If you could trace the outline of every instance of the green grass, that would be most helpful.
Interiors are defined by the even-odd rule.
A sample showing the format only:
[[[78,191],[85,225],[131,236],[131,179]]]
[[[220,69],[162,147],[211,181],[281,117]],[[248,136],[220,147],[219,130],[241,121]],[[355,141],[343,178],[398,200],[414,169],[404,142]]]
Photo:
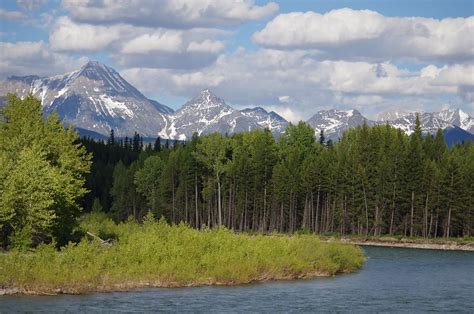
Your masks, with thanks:
[[[321,243],[317,237],[308,235],[285,236],[281,235],[254,235],[238,234],[225,229],[213,229],[195,230],[183,224],[170,226],[166,222],[147,219],[142,226],[132,221],[118,225],[100,214],[92,214],[85,218],[81,225],[83,229],[105,238],[114,237],[115,241],[112,246],[106,247],[97,242],[84,239],[78,244],[70,244],[59,251],[52,245],[43,245],[31,252],[12,251],[0,256],[0,287],[14,289],[21,293],[81,293],[95,291],[107,291],[150,286],[174,287],[193,285],[226,284],[238,284],[261,280],[301,278],[357,271],[365,261],[362,251],[358,247],[334,243]]]

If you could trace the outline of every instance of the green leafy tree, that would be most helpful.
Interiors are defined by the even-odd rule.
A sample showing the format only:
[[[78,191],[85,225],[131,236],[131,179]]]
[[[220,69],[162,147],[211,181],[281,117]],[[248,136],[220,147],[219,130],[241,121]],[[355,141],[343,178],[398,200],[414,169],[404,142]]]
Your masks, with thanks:
[[[70,128],[66,131],[55,113],[44,119],[42,115],[41,102],[30,95],[23,100],[14,95],[9,95],[7,104],[1,113],[5,118],[0,123],[0,158],[2,165],[0,175],[0,226],[3,236],[3,246],[7,245],[8,241],[21,246],[36,245],[40,242],[54,240],[61,245],[66,243],[70,237],[81,209],[78,202],[87,192],[84,186],[84,175],[89,171],[90,163],[90,157],[85,151],[84,147],[77,143],[77,134]]]

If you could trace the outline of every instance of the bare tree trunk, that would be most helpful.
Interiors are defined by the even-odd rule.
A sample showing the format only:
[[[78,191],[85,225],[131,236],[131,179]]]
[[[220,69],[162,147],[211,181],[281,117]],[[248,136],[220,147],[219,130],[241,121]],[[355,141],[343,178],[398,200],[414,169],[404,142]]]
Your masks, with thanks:
[[[221,185],[220,181],[219,174],[217,174],[217,178],[218,194],[218,222],[219,226],[222,226],[222,216],[221,199]]]
[[[431,237],[432,233],[433,218],[434,214],[433,216],[433,210],[431,210],[430,216],[430,220],[428,233],[428,237]]]
[[[188,194],[187,183],[185,183],[185,220],[188,224],[189,223],[188,218]]]
[[[280,232],[283,232],[283,228],[284,214],[284,206],[283,202],[281,202],[280,217]]]
[[[452,209],[450,206],[448,212],[447,226],[446,237],[449,238],[450,236],[450,235],[451,229],[450,231],[451,217]]]
[[[310,219],[310,228],[312,232],[315,232],[314,225],[315,216],[314,207],[314,194],[315,193],[311,192],[310,203],[311,218]]]
[[[390,229],[389,234],[391,235],[393,234],[393,230],[394,214],[394,208],[392,208],[391,214]]]
[[[428,236],[428,207],[429,195],[427,192],[426,196],[425,207],[424,217],[423,228],[423,235],[426,239]]]
[[[410,237],[413,237],[413,230],[414,212],[414,200],[415,196],[414,191],[412,191],[411,204],[411,208],[410,225]]]
[[[262,226],[263,230],[266,230],[267,228],[266,219],[267,221],[267,209],[266,211],[267,203],[266,205],[267,197],[267,191],[266,182],[265,182],[263,206],[263,222]]]
[[[173,173],[172,178],[172,217],[173,223],[176,223],[175,210],[175,178]]]
[[[293,231],[293,203],[292,190],[290,193],[290,202],[289,223],[289,232],[292,233]]]
[[[195,222],[196,228],[199,228],[199,219],[198,202],[198,190],[197,177],[197,173],[195,173],[195,210],[196,220]]]
[[[314,228],[316,233],[318,233],[320,229],[319,228],[319,216],[320,198],[320,186],[318,186],[317,203],[316,207],[315,222],[315,228]]]
[[[228,205],[227,222],[227,227],[230,228],[231,228],[232,210],[231,212],[232,204],[232,184],[230,184],[229,189],[229,198]]]
[[[366,236],[368,235],[369,231],[369,225],[368,208],[366,193],[365,186],[363,183],[363,187],[364,203],[365,207],[366,221]]]
[[[305,229],[307,224],[307,217],[309,208],[308,201],[308,195],[306,192],[305,196],[304,209],[303,213],[302,228]]]
[[[344,195],[343,206],[343,210],[342,221],[341,226],[342,224],[341,233],[343,236],[345,233],[346,225],[345,227],[346,217],[346,213],[347,199],[347,195]]]
[[[248,193],[246,190],[245,194],[245,198],[244,211],[244,229],[242,230],[247,230],[247,209],[248,203],[247,205],[248,201]]]
[[[375,223],[374,234],[376,237],[379,233],[379,209],[378,202],[375,207],[376,207],[375,210]]]
[[[332,212],[331,218],[330,229],[331,232],[334,232],[334,221],[336,205],[336,198],[337,200],[336,193],[334,196]]]

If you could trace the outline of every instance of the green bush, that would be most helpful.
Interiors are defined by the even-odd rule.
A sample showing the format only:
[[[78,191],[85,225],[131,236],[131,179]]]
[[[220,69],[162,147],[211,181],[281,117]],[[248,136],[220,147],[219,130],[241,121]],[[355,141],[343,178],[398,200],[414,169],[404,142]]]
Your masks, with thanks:
[[[81,225],[85,230],[101,236],[107,235],[117,239],[112,246],[103,246],[97,241],[90,241],[85,238],[78,244],[70,243],[59,251],[54,248],[54,244],[40,246],[32,253],[13,251],[0,256],[0,286],[20,289],[21,292],[56,292],[77,293],[92,291],[114,290],[145,286],[174,286],[247,283],[251,281],[273,279],[288,279],[355,271],[364,263],[364,257],[361,250],[354,246],[332,243],[321,243],[317,237],[309,235],[284,236],[280,235],[255,235],[237,234],[224,228],[195,230],[183,223],[178,225],[168,225],[163,218],[157,222],[149,214],[142,225],[130,221],[116,225],[103,214],[93,213],[83,219]]]

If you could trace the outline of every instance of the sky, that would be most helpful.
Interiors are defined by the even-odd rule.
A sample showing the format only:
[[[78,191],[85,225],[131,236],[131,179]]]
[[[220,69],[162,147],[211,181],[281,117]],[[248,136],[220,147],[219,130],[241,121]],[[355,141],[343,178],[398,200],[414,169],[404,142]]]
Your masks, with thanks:
[[[55,75],[76,70],[89,60],[97,60],[117,70],[127,80],[147,96],[171,107],[178,108],[201,90],[207,88],[236,108],[259,106],[277,112],[291,121],[306,120],[320,109],[355,109],[372,119],[382,112],[397,110],[410,111],[434,111],[459,108],[474,116],[474,0],[284,0],[280,1],[220,0],[1,0],[0,5],[0,79],[13,75]]]

